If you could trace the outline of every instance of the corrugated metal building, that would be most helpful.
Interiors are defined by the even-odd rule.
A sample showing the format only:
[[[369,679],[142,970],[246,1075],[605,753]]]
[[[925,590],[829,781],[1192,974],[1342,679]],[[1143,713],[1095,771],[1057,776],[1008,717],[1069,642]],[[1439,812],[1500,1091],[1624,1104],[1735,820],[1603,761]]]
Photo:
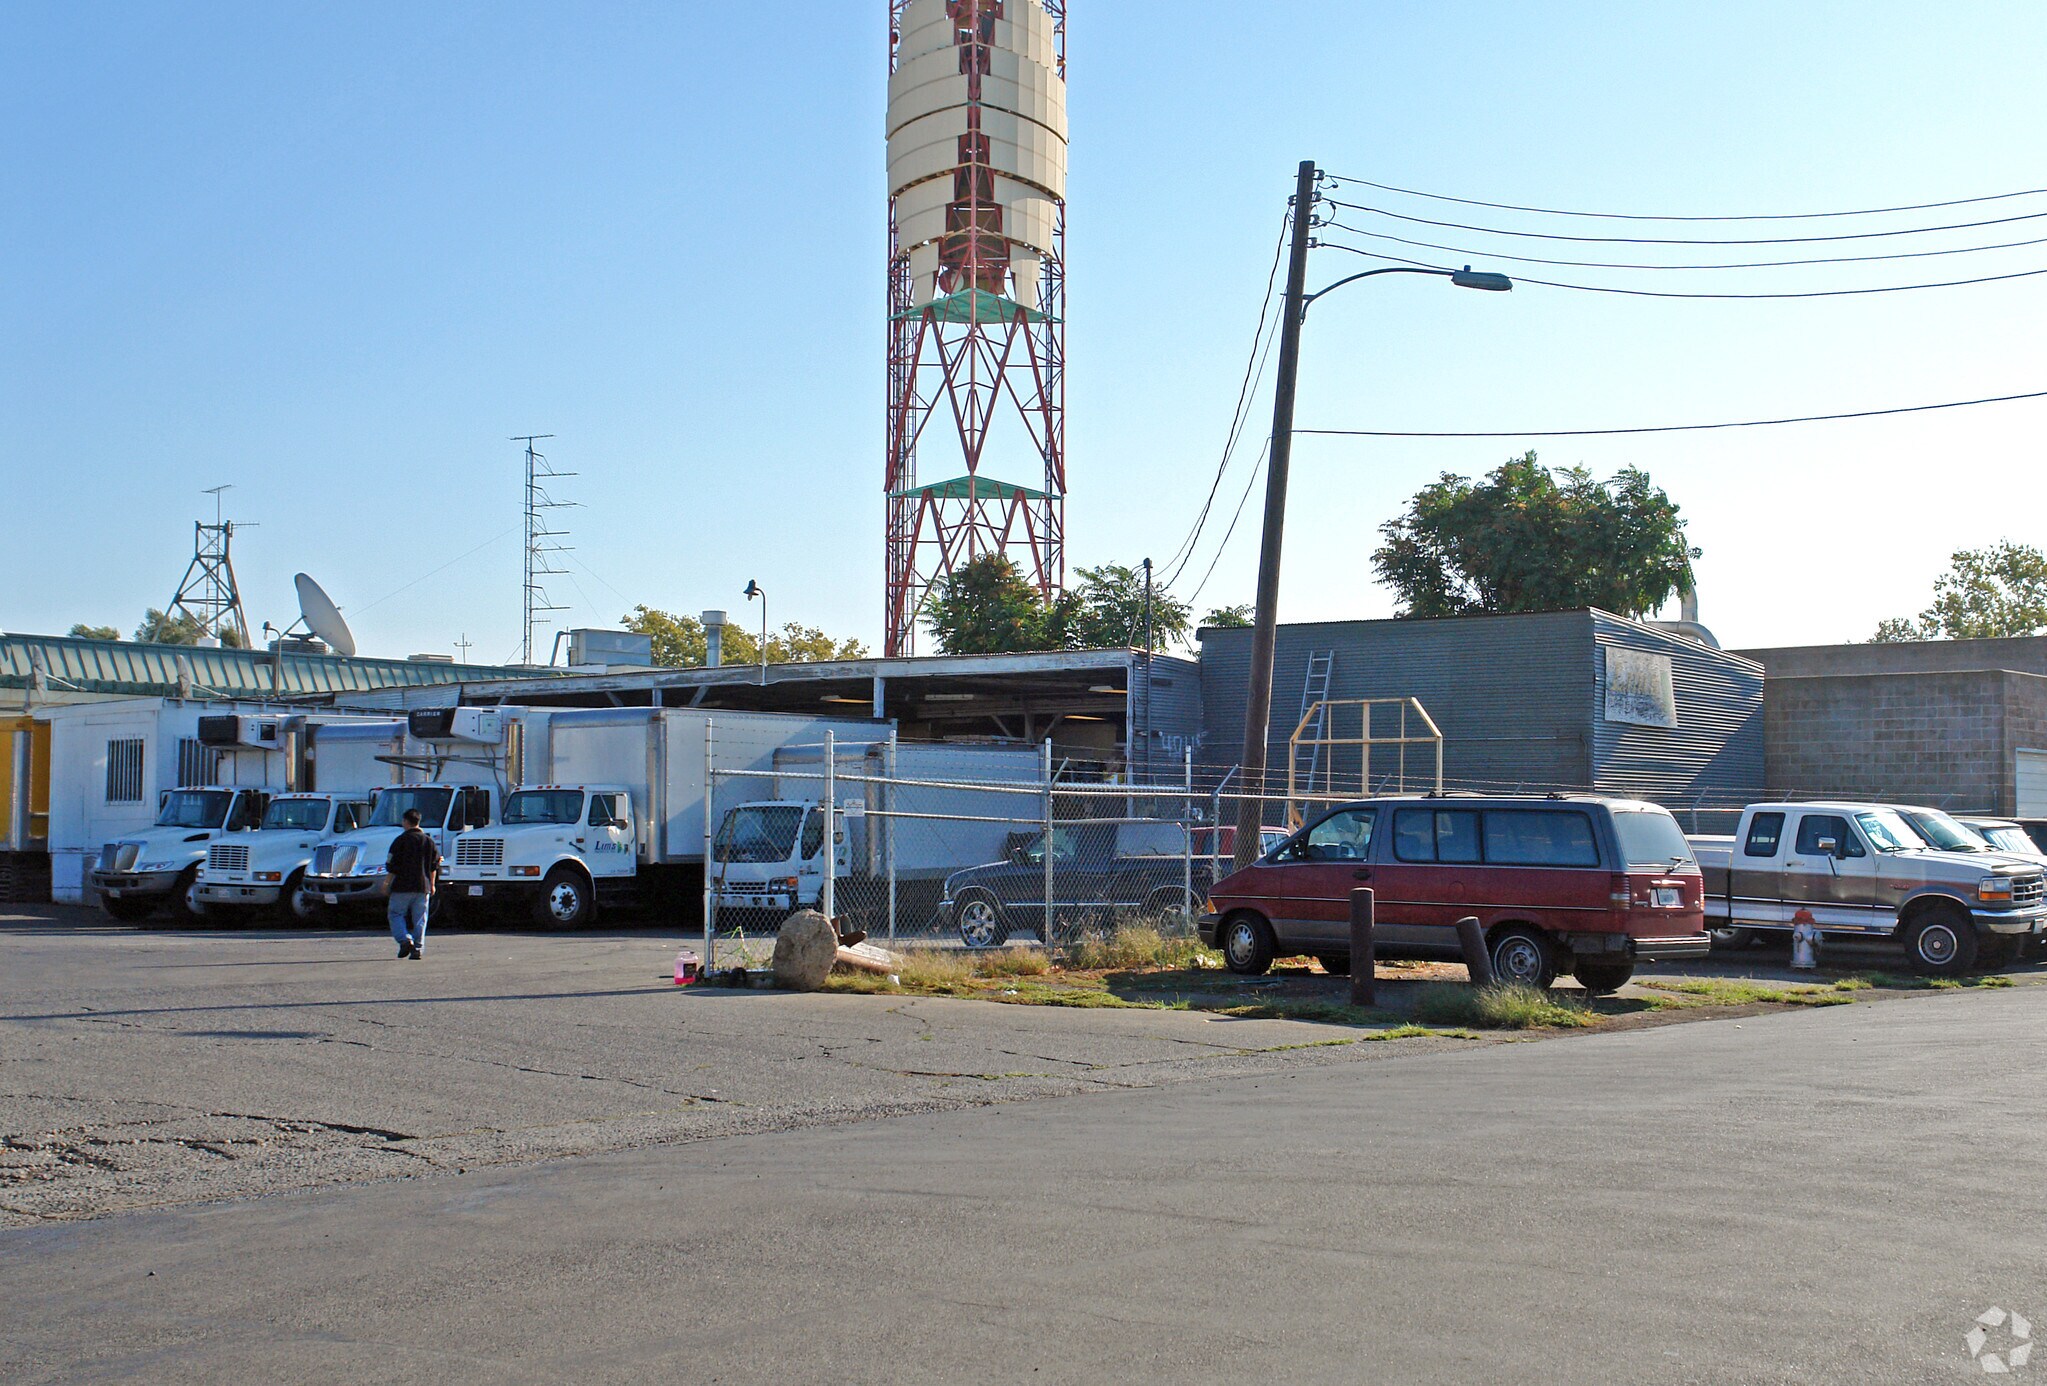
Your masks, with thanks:
[[[1729,809],[1761,796],[1764,788],[1763,681],[1759,664],[1650,625],[1594,609],[1421,620],[1378,620],[1282,625],[1278,630],[1268,747],[1269,783],[1284,786],[1291,739],[1311,699],[1412,698],[1419,700],[1443,733],[1446,788],[1503,792],[1585,788],[1652,799],[1678,810]],[[1240,760],[1252,630],[1205,628],[1200,634],[1205,733],[1197,757],[1213,775]],[[1326,693],[1310,686],[1311,657],[1328,655]],[[1374,754],[1372,788],[1383,789],[1394,757]],[[1410,747],[1409,788],[1433,764]]]

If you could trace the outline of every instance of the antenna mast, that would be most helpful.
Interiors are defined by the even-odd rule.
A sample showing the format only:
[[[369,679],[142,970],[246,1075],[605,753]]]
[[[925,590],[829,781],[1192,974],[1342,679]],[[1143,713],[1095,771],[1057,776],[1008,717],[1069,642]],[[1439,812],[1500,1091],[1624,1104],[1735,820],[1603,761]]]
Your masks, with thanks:
[[[543,583],[546,576],[565,575],[567,571],[554,565],[554,558],[571,550],[557,541],[566,537],[569,531],[549,529],[548,511],[570,507],[575,503],[554,499],[546,488],[547,481],[578,475],[555,470],[543,455],[535,450],[534,443],[556,435],[520,435],[509,440],[525,443],[525,553],[524,560],[522,642],[519,664],[532,665],[536,627],[550,623],[547,613],[568,608],[550,602]]]
[[[216,521],[211,525],[195,520],[195,554],[165,613],[173,620],[182,614],[196,622],[201,633],[221,640],[223,644],[231,643],[231,634],[243,649],[251,646],[249,625],[231,563],[231,540],[236,524],[224,519],[222,495],[232,484],[225,484],[203,491],[216,499]]]

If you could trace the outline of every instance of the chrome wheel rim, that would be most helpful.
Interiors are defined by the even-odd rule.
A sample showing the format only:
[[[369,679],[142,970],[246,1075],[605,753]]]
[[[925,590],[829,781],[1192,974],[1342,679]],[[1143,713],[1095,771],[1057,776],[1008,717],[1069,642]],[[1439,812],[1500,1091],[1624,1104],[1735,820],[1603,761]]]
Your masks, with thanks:
[[[1951,926],[1944,924],[1930,924],[1918,934],[1917,951],[1921,959],[1930,965],[1943,966],[1952,962],[1959,952],[1959,939]]]
[[[959,928],[963,942],[971,947],[984,948],[992,946],[997,928],[995,911],[991,903],[985,900],[975,899],[967,902],[961,907]]]
[[[580,892],[574,885],[565,882],[556,884],[549,892],[548,903],[551,914],[558,920],[566,922],[576,917],[581,908]]]

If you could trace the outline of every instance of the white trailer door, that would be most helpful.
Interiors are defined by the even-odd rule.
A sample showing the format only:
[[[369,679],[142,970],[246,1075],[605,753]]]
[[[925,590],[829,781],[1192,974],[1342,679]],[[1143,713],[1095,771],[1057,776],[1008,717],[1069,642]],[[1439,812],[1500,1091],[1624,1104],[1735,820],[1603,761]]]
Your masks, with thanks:
[[[2047,817],[2047,749],[2019,748],[2015,753],[2015,816],[2028,818]]]

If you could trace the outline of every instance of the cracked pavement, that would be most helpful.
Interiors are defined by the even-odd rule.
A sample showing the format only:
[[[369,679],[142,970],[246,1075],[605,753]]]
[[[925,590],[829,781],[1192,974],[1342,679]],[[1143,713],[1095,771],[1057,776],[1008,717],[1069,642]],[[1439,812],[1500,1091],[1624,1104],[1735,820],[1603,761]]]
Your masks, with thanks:
[[[0,930],[0,1227],[594,1154],[674,1142],[1374,1060],[1474,1042],[1459,1039],[1298,1048],[1331,1038],[1329,1027],[1171,1012],[1049,1009],[952,1000],[677,989],[670,980],[677,939],[653,930],[564,936],[452,931],[433,937],[424,963],[399,962],[381,930],[141,930],[110,926],[94,911],[9,907]]]

